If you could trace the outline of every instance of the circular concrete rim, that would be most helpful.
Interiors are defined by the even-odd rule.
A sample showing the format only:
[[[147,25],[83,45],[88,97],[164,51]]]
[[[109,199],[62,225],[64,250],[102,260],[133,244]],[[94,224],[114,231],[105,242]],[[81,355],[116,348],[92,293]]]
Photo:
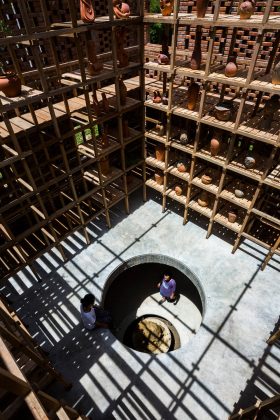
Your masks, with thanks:
[[[197,275],[192,272],[185,264],[175,258],[160,254],[142,254],[130,258],[127,260],[119,264],[111,273],[108,277],[104,284],[102,295],[102,305],[104,305],[106,295],[110,286],[117,277],[126,270],[130,268],[141,264],[150,263],[161,263],[165,265],[168,265],[177,269],[180,271],[191,281],[198,291],[202,304],[202,322],[205,316],[206,308],[206,298],[205,293],[200,280]]]

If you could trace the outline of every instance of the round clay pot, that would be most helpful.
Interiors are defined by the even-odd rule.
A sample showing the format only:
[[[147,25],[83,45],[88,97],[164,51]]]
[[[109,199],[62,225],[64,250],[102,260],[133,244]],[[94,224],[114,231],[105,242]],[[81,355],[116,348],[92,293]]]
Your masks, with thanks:
[[[176,185],[178,186],[175,186],[174,190],[177,196],[178,194],[178,196],[182,195],[182,191],[183,191],[181,187],[182,186]]]
[[[202,183],[206,185],[208,185],[212,183],[212,177],[208,174],[203,174],[201,178]]]
[[[184,163],[180,162],[178,163],[177,164],[177,169],[178,171],[183,173],[187,171],[187,169]]]
[[[180,142],[182,145],[186,145],[188,142],[188,137],[187,133],[183,132],[180,134]]]
[[[165,132],[165,128],[163,124],[156,124],[155,128],[159,136],[163,136]]]
[[[130,8],[128,4],[123,2],[122,3],[121,9],[122,13],[129,14],[130,16]]]
[[[232,115],[233,105],[232,103],[226,102],[221,102],[214,106],[215,114],[215,118],[216,118],[221,121],[229,121]]]
[[[279,85],[280,83],[280,63],[278,63],[274,68],[272,72],[272,84]]]
[[[130,15],[130,8],[128,4],[123,2],[118,1],[120,0],[113,0],[113,10],[115,15],[117,19],[128,19]],[[120,5],[121,2],[121,6]]]
[[[244,164],[247,169],[252,169],[255,165],[256,161],[254,157],[248,156],[247,156],[244,161]]]
[[[196,105],[199,94],[200,88],[198,84],[193,82],[190,86],[187,93],[188,102],[187,103],[187,109],[192,110],[194,110]]]
[[[230,223],[234,223],[236,221],[237,217],[237,213],[233,211],[229,211],[228,214],[228,220]]]
[[[154,178],[155,176],[155,180],[158,185],[163,185],[164,179],[164,178],[161,174],[157,173],[155,173]]]
[[[221,142],[218,136],[214,134],[213,138],[211,139],[210,146],[210,152],[212,156],[216,156],[219,152],[220,150]]]
[[[163,65],[168,65],[170,62],[170,60],[168,56],[162,53],[161,53],[157,56],[157,60],[158,64]]]
[[[156,155],[156,159],[162,162],[166,161],[165,160],[165,148],[162,146],[156,146],[155,155]]]
[[[198,204],[202,207],[207,207],[209,203],[209,201],[208,194],[206,192],[202,192],[199,197],[197,201],[198,201]]]
[[[235,77],[237,73],[238,69],[236,63],[236,58],[232,56],[233,57],[229,57],[229,60],[225,68],[225,75],[228,77]]]
[[[200,18],[204,18],[205,16],[208,4],[208,0],[197,0],[196,3],[197,13],[197,17]]]
[[[254,12],[255,8],[255,1],[245,1],[240,4],[239,9],[240,19],[249,19]]]
[[[0,91],[2,91],[6,96],[11,98],[19,96],[21,93],[21,81],[18,76],[13,74],[14,73],[7,73],[8,77],[4,76],[0,76]]]
[[[172,14],[174,5],[174,0],[160,0],[160,6],[161,12],[163,16],[170,16]]]
[[[238,198],[242,198],[244,197],[244,193],[243,191],[239,189],[235,189],[234,192],[236,197]]]

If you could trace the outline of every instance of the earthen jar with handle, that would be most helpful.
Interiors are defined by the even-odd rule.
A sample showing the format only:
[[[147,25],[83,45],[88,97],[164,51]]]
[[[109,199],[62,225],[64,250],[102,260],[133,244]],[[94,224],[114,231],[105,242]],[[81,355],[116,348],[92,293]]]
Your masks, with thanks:
[[[95,19],[95,15],[93,7],[92,0],[80,0],[80,10],[81,20],[85,23],[92,23]]]
[[[225,75],[228,77],[235,77],[237,73],[238,69],[236,62],[236,57],[232,56],[230,56],[226,66],[225,69]]]

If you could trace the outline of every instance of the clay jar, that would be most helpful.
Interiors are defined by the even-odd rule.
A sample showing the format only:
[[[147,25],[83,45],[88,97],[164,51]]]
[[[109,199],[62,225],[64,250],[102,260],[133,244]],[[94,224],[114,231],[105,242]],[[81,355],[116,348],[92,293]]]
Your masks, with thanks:
[[[161,52],[157,57],[157,60],[158,64],[163,65],[167,65],[171,62],[170,61],[169,57]]]
[[[198,0],[196,1],[197,17],[200,18],[204,18],[205,16],[208,4],[208,0]]]
[[[244,196],[244,192],[241,190],[237,188],[237,189],[234,190],[234,193],[237,198],[243,198]]]
[[[182,191],[183,191],[181,186],[177,185],[176,185],[174,189],[175,192],[177,196],[178,196],[182,195]]]
[[[165,147],[160,145],[158,146],[156,146],[155,151],[155,155],[157,160],[163,162],[165,161]]]
[[[95,19],[95,15],[93,7],[92,0],[80,0],[80,12],[81,18],[84,23],[92,23]]]
[[[274,68],[272,72],[272,84],[279,85],[280,83],[280,61]]]
[[[200,88],[198,84],[194,82],[192,82],[188,90],[187,95],[188,102],[187,103],[187,109],[192,110],[194,110],[196,105],[199,94]]]
[[[212,176],[211,178],[210,174],[206,173],[201,176],[201,180],[203,184],[208,185],[212,183]]]
[[[215,118],[216,118],[220,121],[229,121],[232,115],[233,109],[233,104],[230,102],[220,102],[214,107],[215,113]]]
[[[186,145],[188,142],[188,136],[186,132],[182,132],[180,135],[180,142],[182,145]]]
[[[199,70],[200,68],[202,58],[201,49],[201,34],[202,34],[201,30],[197,30],[196,33],[195,45],[194,48],[193,53],[191,58],[191,62],[190,66],[192,70]]]
[[[154,91],[154,95],[153,100],[154,103],[161,103],[162,101],[162,99],[159,91]]]
[[[250,156],[247,156],[244,161],[244,164],[247,169],[252,169],[255,165],[256,161],[254,157]]]
[[[225,68],[225,75],[228,77],[235,77],[237,73],[238,69],[236,63],[236,58],[234,56],[230,56],[227,64]]]
[[[164,177],[159,173],[155,173],[155,175],[154,175],[156,183],[160,185],[163,185],[164,179]]]
[[[113,0],[113,10],[115,15],[117,19],[128,19],[130,15],[130,8],[128,4],[120,1],[121,0]]]
[[[163,94],[162,99],[162,104],[164,105],[168,105],[168,98],[166,94]]]
[[[21,93],[21,81],[18,76],[11,72],[12,73],[7,73],[6,72],[7,76],[0,76],[0,91],[2,91],[6,96],[11,98],[19,96]]]
[[[237,212],[235,211],[229,211],[228,214],[228,220],[230,223],[234,223],[236,221],[237,217]]]
[[[220,133],[216,132],[213,136],[210,142],[210,150],[211,156],[215,156],[219,153],[221,145]]]
[[[172,13],[173,12],[174,0],[160,0],[160,6],[161,12],[163,16],[170,16]]]
[[[163,124],[156,124],[155,128],[159,136],[163,136],[165,132],[165,128]]]
[[[255,1],[245,1],[240,3],[239,9],[240,19],[249,19],[254,12],[255,8]]]
[[[207,192],[203,191],[200,195],[198,199],[198,204],[202,207],[207,207],[209,202],[209,198]]]
[[[177,165],[177,170],[182,173],[183,173],[187,171],[186,165],[182,162],[178,162]]]

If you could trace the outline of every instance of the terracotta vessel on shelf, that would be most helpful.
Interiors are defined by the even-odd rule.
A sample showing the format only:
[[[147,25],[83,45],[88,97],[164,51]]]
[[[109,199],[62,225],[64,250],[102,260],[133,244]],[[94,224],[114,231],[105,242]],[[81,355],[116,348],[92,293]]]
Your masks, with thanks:
[[[182,132],[180,135],[180,139],[179,137],[180,142],[182,145],[186,145],[188,142],[188,136],[186,132]]]
[[[244,1],[239,5],[239,9],[240,19],[249,19],[254,12],[255,8],[255,1]]]
[[[124,48],[126,35],[127,35],[127,30],[123,27],[119,28],[117,28],[116,33],[116,48],[117,58],[119,62],[118,65],[119,68],[127,67],[129,64],[129,58],[127,53]]]
[[[196,106],[197,101],[199,96],[200,87],[197,83],[193,82],[192,82],[187,92],[187,109],[192,110],[194,110]]]
[[[214,107],[214,112],[215,118],[216,118],[221,121],[229,121],[232,116],[233,110],[233,106],[232,102],[228,101],[223,101],[225,102],[220,102],[216,105]]]
[[[81,20],[85,23],[92,23],[95,19],[95,15],[92,2],[91,0],[80,0],[80,10]]]
[[[209,203],[209,197],[207,193],[208,192],[203,191],[200,195],[197,201],[200,206],[203,207],[207,207]]]
[[[87,69],[90,76],[93,76],[99,74],[103,68],[103,64],[101,63],[97,57],[96,50],[96,46],[95,41],[91,40],[87,40],[87,50],[88,62]]]
[[[159,136],[163,136],[165,133],[165,128],[163,124],[157,123],[159,124],[156,124],[155,128],[157,132],[157,133]]]
[[[159,91],[154,91],[154,95],[153,100],[154,103],[161,103],[162,101],[162,99]]]
[[[226,66],[225,69],[225,75],[228,77],[235,77],[238,71],[238,68],[236,62],[236,57],[232,56],[230,56]]]
[[[130,136],[130,132],[128,124],[128,120],[124,119],[122,119],[122,126],[123,136],[124,138],[128,138]]]
[[[177,170],[182,173],[183,173],[187,171],[186,165],[182,162],[178,162],[177,165]]]
[[[221,145],[221,134],[217,131],[216,131],[213,136],[210,142],[210,150],[211,156],[215,156],[219,153]]]
[[[164,177],[159,173],[155,173],[155,175],[154,175],[156,183],[160,185],[163,185],[164,179]]]
[[[228,220],[230,223],[234,223],[236,221],[237,217],[237,212],[235,211],[229,211],[228,214]]]
[[[158,161],[164,162],[165,160],[165,147],[161,145],[157,145],[159,146],[156,146],[155,151],[155,156]]]
[[[246,156],[248,157],[245,157],[244,164],[247,169],[252,169],[255,165],[256,161],[254,157],[250,156]]]
[[[166,55],[162,53],[162,50],[158,56],[157,55],[157,60],[158,64],[163,65],[169,65],[170,61],[169,57]]]
[[[235,197],[236,196],[238,198],[243,198],[245,194],[244,193],[243,191],[237,188],[234,190]]]
[[[100,116],[101,115],[101,111],[99,103],[97,97],[95,89],[94,91],[93,89],[92,96],[93,101],[92,106],[94,113],[96,116]]]
[[[201,65],[202,56],[201,49],[201,37],[202,33],[201,30],[197,30],[196,33],[195,44],[194,49],[192,54],[190,66],[192,70],[199,70]]]
[[[276,64],[272,72],[272,84],[279,85],[280,83],[280,62],[277,64]]]
[[[177,196],[183,195],[182,194],[183,191],[181,186],[177,185],[176,185],[174,189],[175,192]]]
[[[117,19],[128,19],[130,15],[130,8],[128,4],[118,0],[113,0],[113,10],[115,15]]]
[[[160,6],[161,12],[163,16],[170,16],[172,14],[174,5],[174,0],[160,0]]]
[[[168,98],[166,92],[164,95],[163,93],[162,100],[162,104],[164,105],[168,105]]]
[[[209,0],[198,0],[196,1],[197,17],[200,18],[204,18],[205,16]]]
[[[102,104],[103,110],[105,113],[109,113],[110,112],[110,108],[108,100],[106,96],[106,93],[104,92],[101,93],[102,97]]]
[[[2,91],[6,96],[11,98],[14,97],[20,96],[21,92],[21,81],[20,79],[15,73],[11,72],[6,72],[6,74],[2,76],[0,76],[0,91]]]
[[[110,165],[109,158],[102,158],[101,157],[100,162],[101,173],[106,176],[107,175],[111,173],[111,169]]]
[[[206,173],[201,176],[201,180],[203,184],[208,185],[212,183],[212,178],[209,173]]]
[[[127,89],[125,84],[122,78],[119,78],[119,84],[120,98],[120,102],[121,106],[122,106],[126,105],[127,97]]]

